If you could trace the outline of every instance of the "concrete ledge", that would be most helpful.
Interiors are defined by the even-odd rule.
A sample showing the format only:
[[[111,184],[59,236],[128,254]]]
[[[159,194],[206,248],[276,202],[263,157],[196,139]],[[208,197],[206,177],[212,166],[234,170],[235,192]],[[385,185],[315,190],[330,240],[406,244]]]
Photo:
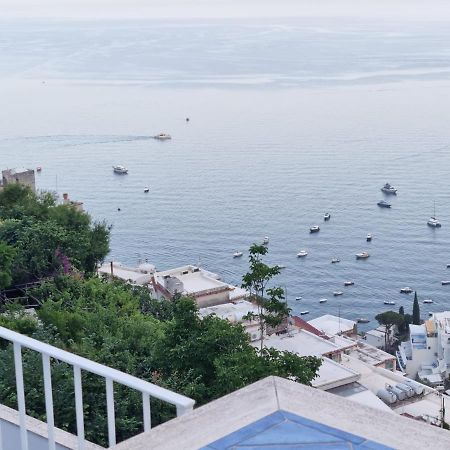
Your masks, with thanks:
[[[207,445],[280,409],[296,414],[300,416],[365,438],[398,449],[412,450],[431,447],[435,450],[448,450],[450,446],[450,432],[416,421],[362,405],[347,399],[277,377],[269,377],[201,407],[186,415],[163,424],[150,431],[123,442],[117,446],[117,450],[172,449],[197,449]]]

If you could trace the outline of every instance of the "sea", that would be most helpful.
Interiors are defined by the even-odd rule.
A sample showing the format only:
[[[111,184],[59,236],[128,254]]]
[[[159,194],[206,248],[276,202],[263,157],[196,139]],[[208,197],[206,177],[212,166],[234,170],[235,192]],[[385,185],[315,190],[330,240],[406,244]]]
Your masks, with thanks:
[[[70,199],[82,201],[93,219],[112,225],[110,259],[132,266],[148,261],[160,270],[188,264],[198,265],[221,275],[224,281],[239,285],[248,268],[248,246],[270,237],[266,262],[285,266],[272,284],[283,287],[293,314],[309,310],[306,320],[328,313],[352,319],[364,317],[372,321],[363,327],[375,327],[375,315],[388,309],[412,311],[413,295],[400,294],[401,287],[416,289],[420,302],[429,297],[434,304],[420,304],[423,319],[431,312],[450,309],[450,287],[441,284],[450,274],[450,164],[450,28],[444,23],[309,18],[299,19],[182,20],[0,20],[0,168],[43,167],[36,180],[38,189],[70,194]],[[398,189],[398,196],[384,197],[380,189],[387,181]],[[426,225],[434,210],[443,227],[434,230]],[[111,167],[120,163],[129,169],[128,175],[115,175]],[[171,141],[158,141],[151,137],[160,132],[171,133]],[[390,209],[379,208],[376,203],[384,198],[393,204]],[[368,260],[356,260],[355,253],[369,251]],[[320,225],[320,233],[310,234],[311,225]],[[296,258],[300,249],[309,252],[306,258]],[[243,258],[232,258],[236,250],[244,252]],[[327,223],[322,219],[325,211],[332,215]],[[354,281],[353,287],[343,287],[346,280]],[[373,242],[366,242],[367,233],[373,234]],[[332,257],[338,257],[341,263],[331,264]],[[386,306],[383,301],[395,301],[395,306]],[[345,293],[334,298],[336,289]]]

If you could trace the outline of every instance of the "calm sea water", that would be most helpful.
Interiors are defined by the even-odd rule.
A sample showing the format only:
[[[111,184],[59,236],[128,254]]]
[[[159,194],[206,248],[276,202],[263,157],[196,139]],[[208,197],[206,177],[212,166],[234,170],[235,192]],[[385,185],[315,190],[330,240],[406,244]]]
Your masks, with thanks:
[[[267,22],[156,23],[152,22],[79,23],[3,22],[0,33],[0,167],[44,167],[37,177],[38,188],[70,193],[71,198],[82,200],[93,217],[113,225],[110,258],[133,265],[148,259],[160,269],[193,263],[217,272],[228,282],[239,284],[247,268],[246,248],[268,235],[270,239],[268,262],[286,265],[276,282],[287,289],[288,302],[295,312],[310,310],[309,319],[328,312],[351,318],[373,316],[389,308],[382,301],[393,300],[407,311],[412,309],[412,296],[401,295],[398,290],[406,285],[418,290],[420,299],[433,298],[434,305],[422,305],[422,315],[450,308],[450,286],[441,286],[441,280],[450,279],[450,185],[450,28],[434,24],[357,23],[310,20]],[[378,208],[381,187],[387,180],[399,189],[390,211]],[[426,225],[434,204],[443,228],[434,231]],[[160,142],[148,137],[161,131],[172,133],[172,141]],[[127,165],[128,176],[113,175],[113,164]],[[365,249],[372,255],[367,261],[357,261],[354,254]],[[304,259],[296,259],[296,253],[304,248],[310,254]],[[310,225],[320,224],[320,233],[309,235]],[[244,258],[232,259],[232,253],[244,250]],[[323,213],[331,212],[332,220],[323,224]],[[354,280],[354,287],[344,288],[344,280]],[[344,296],[334,298],[333,290],[344,290]],[[369,231],[374,237],[370,244],[364,239]],[[340,264],[331,264],[331,257],[340,257]],[[318,305],[319,298],[329,298],[327,303]]]

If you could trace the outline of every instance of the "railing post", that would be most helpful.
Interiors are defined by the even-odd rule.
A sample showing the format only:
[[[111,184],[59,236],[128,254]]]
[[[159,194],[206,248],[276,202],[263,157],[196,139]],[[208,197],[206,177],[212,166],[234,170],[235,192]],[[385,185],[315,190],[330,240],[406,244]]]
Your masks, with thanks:
[[[23,375],[22,356],[21,345],[17,342],[13,342],[14,355],[15,371],[16,382],[17,398],[19,413],[20,432],[21,440],[21,450],[28,450],[28,444],[26,424],[26,412],[25,401],[24,386]]]
[[[142,393],[143,405],[143,418],[144,432],[150,431],[151,427],[151,414],[150,397],[148,393],[144,392]]]
[[[116,445],[116,437],[115,420],[114,401],[113,380],[110,378],[105,378],[106,384],[107,413],[108,431],[109,447],[112,447]]]
[[[82,392],[81,371],[80,367],[76,365],[73,365],[74,377],[75,398],[76,416],[77,429],[78,447],[79,450],[84,450],[85,441],[84,428],[84,420],[83,405]]]
[[[42,353],[43,373],[44,377],[44,381],[45,401],[47,422],[48,434],[48,446],[49,450],[55,450],[54,425],[54,417],[53,404],[52,387],[51,374],[50,357],[48,354]]]
[[[193,409],[193,407],[186,407],[178,404],[177,403],[176,408],[177,417],[181,416],[187,413]]]

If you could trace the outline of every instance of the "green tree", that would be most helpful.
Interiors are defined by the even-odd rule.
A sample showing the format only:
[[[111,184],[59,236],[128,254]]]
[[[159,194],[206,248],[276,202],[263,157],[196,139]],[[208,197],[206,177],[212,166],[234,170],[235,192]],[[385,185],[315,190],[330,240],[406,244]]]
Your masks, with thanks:
[[[399,311],[399,315],[402,316],[403,320],[403,322],[397,326],[400,334],[404,334],[406,331],[406,325],[405,318],[404,307],[402,306],[400,306]]]
[[[0,291],[10,286],[12,279],[12,272],[14,261],[16,256],[16,252],[14,248],[10,246],[5,243],[0,241]]]
[[[267,246],[263,245],[253,244],[249,250],[249,271],[243,277],[242,287],[250,292],[250,298],[257,306],[258,310],[257,314],[249,313],[245,318],[249,320],[255,319],[259,322],[260,338],[260,350],[262,350],[264,345],[264,337],[267,327],[275,328],[285,320],[289,314],[290,310],[284,301],[284,290],[280,287],[267,288],[268,283],[277,275],[281,272],[279,266],[269,266],[263,262],[263,257],[267,254],[268,250]]]
[[[417,291],[415,291],[413,306],[412,319],[412,323],[415,325],[420,325],[421,323],[420,312],[420,308],[417,296]]]
[[[391,348],[391,339],[392,331],[394,326],[403,323],[404,319],[401,315],[393,311],[388,311],[381,313],[376,316],[375,317],[379,324],[385,326],[385,349],[388,350]]]

